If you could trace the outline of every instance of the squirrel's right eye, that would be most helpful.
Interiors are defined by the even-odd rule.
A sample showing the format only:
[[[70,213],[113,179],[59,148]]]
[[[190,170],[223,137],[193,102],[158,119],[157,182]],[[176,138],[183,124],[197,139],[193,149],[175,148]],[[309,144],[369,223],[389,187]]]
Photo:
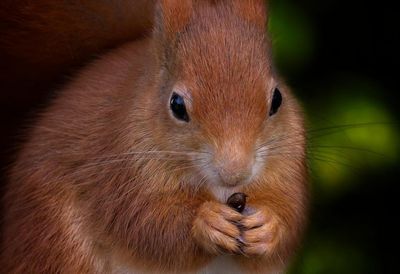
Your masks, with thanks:
[[[172,112],[175,117],[176,118],[182,121],[189,122],[189,117],[187,113],[185,103],[183,97],[175,93],[173,93],[170,100],[170,107]]]

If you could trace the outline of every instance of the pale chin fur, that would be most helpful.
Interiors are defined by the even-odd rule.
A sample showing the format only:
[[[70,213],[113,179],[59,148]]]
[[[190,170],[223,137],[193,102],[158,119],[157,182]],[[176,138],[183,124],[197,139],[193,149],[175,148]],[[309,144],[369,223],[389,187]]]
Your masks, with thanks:
[[[233,187],[215,186],[211,185],[210,184],[209,189],[216,199],[218,201],[222,203],[226,203],[229,197],[235,193],[240,192],[243,187],[243,185],[237,186],[238,187]]]

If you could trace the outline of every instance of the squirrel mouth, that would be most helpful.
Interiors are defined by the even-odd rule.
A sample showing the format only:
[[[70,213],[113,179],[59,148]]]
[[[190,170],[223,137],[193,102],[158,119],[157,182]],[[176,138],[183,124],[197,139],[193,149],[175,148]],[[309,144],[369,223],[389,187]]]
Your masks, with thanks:
[[[242,185],[238,186],[231,187],[222,185],[217,185],[219,186],[210,186],[209,189],[215,198],[217,200],[222,203],[225,203],[232,195],[241,191],[243,187]]]

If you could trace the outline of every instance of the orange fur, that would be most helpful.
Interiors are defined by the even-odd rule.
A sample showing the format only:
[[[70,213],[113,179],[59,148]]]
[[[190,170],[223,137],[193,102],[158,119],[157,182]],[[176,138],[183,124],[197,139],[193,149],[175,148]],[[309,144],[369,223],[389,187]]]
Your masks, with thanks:
[[[110,53],[86,68],[63,90],[60,95],[42,115],[29,135],[10,174],[10,182],[5,198],[5,224],[0,265],[8,273],[37,273],[41,272],[82,273],[110,272],[122,269],[144,272],[178,273],[200,270],[222,254],[232,254],[234,263],[245,273],[265,273],[284,270],[297,247],[304,227],[307,201],[304,130],[301,112],[296,101],[271,68],[270,46],[262,23],[266,18],[264,5],[262,1],[193,0],[178,8],[174,0],[161,0],[157,12],[153,37],[130,43]],[[187,123],[177,122],[170,113],[168,102],[173,90],[184,95],[191,120]],[[243,215],[225,205],[224,198],[219,196],[217,188],[228,194],[237,190],[248,194],[248,207]],[[283,96],[283,104],[276,115],[268,117],[272,93],[278,84]],[[229,175],[248,165],[256,167],[250,174],[239,172],[241,179],[227,183],[215,176],[222,170]]]

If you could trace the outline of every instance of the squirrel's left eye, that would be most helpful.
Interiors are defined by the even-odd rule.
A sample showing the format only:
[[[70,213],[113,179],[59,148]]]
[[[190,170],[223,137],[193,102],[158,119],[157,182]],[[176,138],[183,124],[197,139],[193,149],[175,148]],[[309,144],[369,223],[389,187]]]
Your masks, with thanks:
[[[276,114],[280,107],[282,103],[282,95],[279,89],[277,88],[275,88],[272,99],[271,104],[270,113],[269,111],[269,116],[274,116],[272,115]]]
[[[177,94],[178,93],[173,93],[170,100],[170,105],[171,111],[172,111],[175,118],[182,121],[189,122],[189,116],[188,116],[185,104],[183,97]]]

